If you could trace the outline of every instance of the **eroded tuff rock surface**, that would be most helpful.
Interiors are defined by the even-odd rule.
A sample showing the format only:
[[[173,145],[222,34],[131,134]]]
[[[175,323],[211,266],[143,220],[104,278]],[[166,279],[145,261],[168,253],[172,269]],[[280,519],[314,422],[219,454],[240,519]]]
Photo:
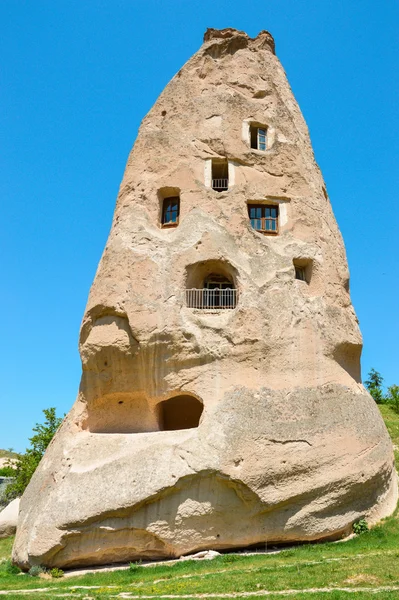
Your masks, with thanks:
[[[170,82],[142,124],[121,184],[112,229],[90,293],[79,340],[83,371],[78,399],[52,442],[21,501],[20,517],[13,559],[25,569],[34,564],[65,567],[119,561],[177,556],[205,548],[223,549],[260,543],[313,540],[341,536],[361,516],[373,521],[393,511],[398,493],[391,444],[376,405],[360,383],[361,337],[349,295],[349,276],[344,248],[321,175],[313,156],[308,130],[274,50],[273,38],[264,30],[253,40],[241,31],[208,29],[203,45]],[[260,220],[248,219],[251,209],[259,209]]]
[[[20,500],[21,499],[17,498],[12,501],[4,508],[0,512],[0,539],[14,535],[17,527]]]

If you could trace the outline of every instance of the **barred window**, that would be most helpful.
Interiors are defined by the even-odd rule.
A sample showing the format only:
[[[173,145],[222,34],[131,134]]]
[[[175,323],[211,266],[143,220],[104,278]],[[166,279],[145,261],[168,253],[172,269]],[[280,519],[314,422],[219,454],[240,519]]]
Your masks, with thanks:
[[[227,191],[229,187],[228,163],[227,159],[212,159],[212,189],[219,192]]]
[[[186,302],[188,307],[199,309],[235,309],[237,302],[237,291],[235,288],[234,283],[224,276],[216,274],[212,274],[204,279],[202,288],[196,288],[186,289]]]

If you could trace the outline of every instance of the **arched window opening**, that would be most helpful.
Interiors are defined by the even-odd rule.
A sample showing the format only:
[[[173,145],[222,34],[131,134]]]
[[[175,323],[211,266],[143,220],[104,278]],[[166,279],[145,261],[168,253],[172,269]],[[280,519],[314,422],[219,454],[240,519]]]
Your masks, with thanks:
[[[205,310],[219,310],[232,309],[236,308],[238,296],[235,283],[234,270],[228,263],[213,260],[202,263],[198,263],[189,267],[187,274],[186,305],[190,308]]]
[[[189,429],[198,427],[203,410],[203,405],[196,397],[188,395],[179,395],[171,398],[160,403],[159,407],[160,415],[159,413],[160,430],[169,431],[176,430]]]

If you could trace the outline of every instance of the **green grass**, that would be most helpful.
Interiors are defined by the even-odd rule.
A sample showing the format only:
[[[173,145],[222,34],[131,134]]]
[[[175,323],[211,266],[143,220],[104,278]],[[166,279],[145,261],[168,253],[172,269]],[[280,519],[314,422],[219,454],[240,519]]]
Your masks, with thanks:
[[[102,600],[121,597],[121,593],[158,598],[168,594],[176,596],[181,600],[192,596],[207,598],[212,593],[212,600],[223,599],[223,594],[234,593],[241,597],[243,593],[257,594],[246,598],[274,600],[281,598],[296,600],[346,600],[353,597],[357,600],[388,600],[399,599],[399,519],[397,513],[372,529],[346,542],[303,545],[287,549],[275,554],[247,556],[228,553],[211,561],[182,561],[172,565],[136,566],[132,569],[107,573],[94,573],[79,577],[48,580],[10,573],[9,559],[12,539],[0,540],[0,586],[0,590],[9,590],[6,600],[15,600],[23,597],[51,600],[61,597]],[[399,416],[387,405],[380,408],[395,445],[399,447]],[[48,591],[18,594],[17,590],[27,590],[40,588]],[[297,589],[294,594],[288,596],[269,593]],[[398,590],[383,590],[379,588],[396,586]],[[97,586],[93,589],[84,589],[80,586]],[[308,590],[321,589],[326,590],[312,593]],[[262,590],[267,590],[270,595],[262,595]],[[336,588],[344,588],[351,591],[344,591]],[[325,588],[333,588],[328,593]]]
[[[382,415],[392,440],[394,447],[396,467],[399,472],[399,416],[390,405],[379,405],[379,408]]]
[[[10,538],[0,539],[0,562],[10,558],[14,537],[8,537]]]

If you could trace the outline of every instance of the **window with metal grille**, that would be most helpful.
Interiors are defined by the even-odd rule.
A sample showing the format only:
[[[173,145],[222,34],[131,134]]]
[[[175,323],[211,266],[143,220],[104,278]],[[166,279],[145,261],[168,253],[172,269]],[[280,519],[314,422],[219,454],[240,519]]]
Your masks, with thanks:
[[[162,226],[168,227],[169,226],[177,226],[179,221],[179,215],[180,201],[179,197],[171,197],[163,200],[162,215]]]
[[[267,147],[267,131],[266,127],[260,127],[251,125],[250,130],[251,148],[256,149],[263,151],[266,151]]]
[[[237,291],[234,286],[234,283],[225,277],[217,274],[212,274],[205,279],[203,283],[203,288],[194,288],[186,290],[186,302],[188,307],[199,309],[235,309],[237,302]]]
[[[247,207],[251,225],[256,231],[269,234],[278,234],[278,205],[265,205],[261,204],[257,205],[251,204]]]
[[[236,291],[232,282],[223,277],[215,275],[211,275],[204,281],[204,305],[208,308],[234,308],[236,304]]]
[[[227,191],[229,186],[228,173],[228,163],[227,159],[212,159],[212,189],[219,192]]]

